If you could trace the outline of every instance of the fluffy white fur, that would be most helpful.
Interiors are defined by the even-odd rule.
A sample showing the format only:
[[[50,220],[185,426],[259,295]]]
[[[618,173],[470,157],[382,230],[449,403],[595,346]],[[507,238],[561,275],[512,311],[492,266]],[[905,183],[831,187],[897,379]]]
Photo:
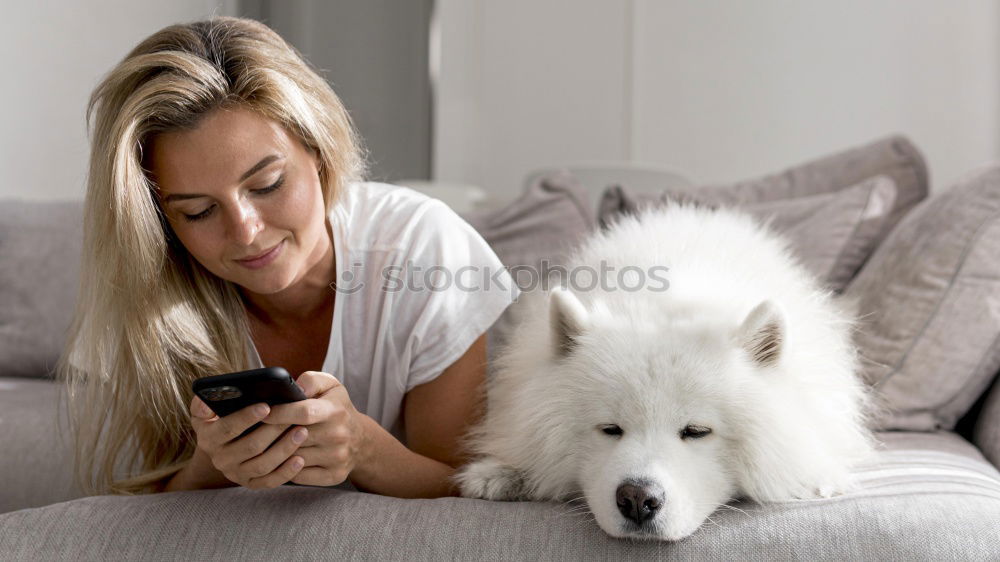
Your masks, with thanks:
[[[602,261],[616,268],[666,266],[666,291],[553,290],[526,294],[516,305],[523,316],[488,385],[488,413],[468,438],[477,459],[455,474],[464,496],[500,500],[566,500],[582,495],[602,529],[613,536],[676,540],[690,535],[721,505],[741,496],[759,502],[830,496],[850,487],[849,467],[869,453],[874,441],[865,426],[870,400],[856,373],[857,354],[850,341],[855,318],[794,259],[785,240],[740,211],[675,205],[622,219],[608,231],[591,237],[577,252],[569,267],[589,266],[599,270]],[[619,486],[637,481],[659,504],[647,521],[629,520],[620,509]],[[712,431],[703,437],[682,436],[684,428]],[[604,433],[611,426],[621,427],[621,436]],[[664,287],[647,278],[647,287]]]

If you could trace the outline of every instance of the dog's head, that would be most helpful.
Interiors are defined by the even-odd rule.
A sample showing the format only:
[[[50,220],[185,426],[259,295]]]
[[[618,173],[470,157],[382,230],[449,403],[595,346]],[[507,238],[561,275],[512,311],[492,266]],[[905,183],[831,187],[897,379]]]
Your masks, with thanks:
[[[572,393],[581,405],[573,417],[573,434],[581,437],[573,452],[579,461],[577,478],[589,507],[602,529],[612,536],[675,540],[691,535],[718,508],[739,494],[743,468],[738,456],[746,431],[745,384],[779,362],[783,345],[784,323],[782,311],[770,301],[760,302],[737,327],[713,321],[710,313],[679,314],[668,322],[651,320],[655,315],[597,305],[588,310],[571,292],[556,289],[550,296],[551,346],[565,391]]]

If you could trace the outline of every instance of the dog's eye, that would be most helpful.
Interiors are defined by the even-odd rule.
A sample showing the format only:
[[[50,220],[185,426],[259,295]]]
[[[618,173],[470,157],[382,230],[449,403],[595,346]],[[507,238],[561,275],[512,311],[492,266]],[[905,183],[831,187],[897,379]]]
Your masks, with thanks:
[[[619,426],[612,424],[597,426],[602,432],[608,435],[615,436],[619,436],[623,435],[623,430]]]
[[[709,428],[699,426],[689,425],[679,432],[682,439],[696,439],[704,437],[710,434],[713,431]]]

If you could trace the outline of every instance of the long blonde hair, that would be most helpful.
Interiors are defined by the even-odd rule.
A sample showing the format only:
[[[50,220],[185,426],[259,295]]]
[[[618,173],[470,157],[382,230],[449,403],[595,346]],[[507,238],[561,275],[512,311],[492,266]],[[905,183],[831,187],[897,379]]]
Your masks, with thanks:
[[[365,162],[362,145],[348,114],[333,90],[288,43],[264,24],[243,18],[220,17],[166,27],[141,42],[96,86],[86,110],[92,141],[84,215],[84,242],[78,299],[67,343],[57,366],[57,377],[64,382],[73,441],[76,484],[87,493],[137,494],[157,491],[164,480],[185,466],[195,451],[195,438],[188,419],[194,378],[248,368],[249,332],[244,306],[236,286],[206,271],[176,240],[158,205],[154,184],[143,165],[143,148],[158,133],[195,128],[206,113],[218,108],[239,105],[278,122],[318,156],[320,178],[327,214],[348,182],[364,178]]]

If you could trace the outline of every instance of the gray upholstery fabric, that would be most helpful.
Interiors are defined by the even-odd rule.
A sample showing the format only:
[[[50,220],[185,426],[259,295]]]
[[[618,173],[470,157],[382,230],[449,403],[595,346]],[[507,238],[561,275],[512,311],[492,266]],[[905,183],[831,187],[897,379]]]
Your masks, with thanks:
[[[691,204],[713,208],[724,207],[737,207],[756,217],[788,240],[795,254],[805,266],[831,289],[838,292],[842,290],[874,249],[896,199],[897,189],[892,179],[881,174],[839,191],[783,199],[736,202],[730,196],[697,191],[674,193],[667,191],[657,195],[642,195],[633,193],[623,186],[615,186],[607,190],[602,201],[605,215],[601,217],[603,225],[608,226],[615,216],[608,209],[617,209],[619,215],[635,213],[640,207],[676,203]]]
[[[1000,367],[1000,187],[1000,165],[971,174],[913,210],[883,242],[844,293],[855,301],[864,318],[856,337],[863,359],[863,370],[866,380],[878,388],[889,409],[878,422],[883,429],[925,430],[950,429],[986,389]]]
[[[981,450],[986,458],[996,466],[1000,467],[1000,382],[995,382],[988,395],[974,427],[973,438],[974,442]]]
[[[787,502],[765,506],[744,503],[716,512],[700,531],[678,543],[636,542],[608,538],[586,513],[563,504],[539,502],[493,502],[460,498],[407,500],[362,493],[306,487],[283,487],[259,492],[241,488],[182,492],[132,497],[93,497],[0,515],[0,559],[94,560],[101,559],[239,559],[259,560],[364,558],[421,560],[442,559],[608,559],[628,556],[669,560],[772,559],[833,560],[988,560],[1000,557],[1000,538],[995,531],[1000,515],[1000,474],[969,444],[953,434],[888,434],[881,435],[887,446],[876,461],[858,469],[861,490],[830,499]]]
[[[81,497],[82,493],[72,480],[71,468],[72,456],[67,430],[65,411],[57,418],[58,392],[64,385],[48,380],[0,376],[0,446],[3,452],[0,457],[0,513],[30,507],[40,506]]]
[[[556,172],[547,175],[536,177],[517,200],[502,209],[468,213],[462,216],[490,245],[522,290],[531,290],[539,287],[538,279],[547,269],[565,264],[569,254],[595,226],[586,190],[580,186],[569,173]],[[507,339],[507,335],[517,322],[515,306],[511,306],[488,332],[489,355],[491,359]]]
[[[42,377],[51,375],[64,343],[75,303],[80,262],[82,230],[82,205],[80,201],[60,202],[28,202],[7,199],[0,201],[0,356],[3,360],[3,376]]]

